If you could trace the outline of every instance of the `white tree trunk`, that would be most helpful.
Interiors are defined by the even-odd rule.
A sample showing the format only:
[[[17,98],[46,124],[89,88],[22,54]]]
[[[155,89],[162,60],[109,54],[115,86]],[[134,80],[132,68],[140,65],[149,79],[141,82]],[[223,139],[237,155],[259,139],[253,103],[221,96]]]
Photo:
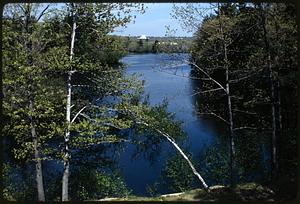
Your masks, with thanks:
[[[207,191],[208,189],[209,191],[209,187],[208,186],[202,177],[195,168],[191,161],[189,159],[179,146],[175,143],[175,141],[168,136],[164,134],[163,134],[166,138],[177,150],[187,162],[192,170],[194,174],[199,180]]]
[[[71,116],[71,100],[72,90],[71,79],[73,71],[71,69],[68,74],[67,87],[67,95],[66,116],[66,120],[68,124],[68,125],[65,136],[65,146],[64,159],[63,157],[64,163],[64,169],[62,181],[62,201],[68,201],[69,199],[69,191],[68,193],[69,185],[70,167],[69,158],[70,160],[69,145],[70,134]],[[73,24],[71,37],[70,54],[70,61],[71,63],[73,58],[74,52],[74,48],[76,29],[76,17],[74,13],[74,4],[72,4],[73,6]]]
[[[202,177],[198,172],[192,163],[186,155],[182,150],[176,143],[168,134],[163,132],[158,129],[155,129],[155,131],[156,131],[167,139],[176,149],[180,154],[187,162],[192,170],[194,175],[195,175],[202,184],[205,190],[209,192],[210,191],[209,187],[206,183]],[[150,125],[144,122],[139,122],[142,124],[148,127]]]
[[[66,132],[65,139],[64,137],[65,141],[64,160],[64,169],[62,181],[62,201],[68,201],[69,199],[68,188],[70,171],[69,173],[69,165],[70,167],[69,161],[70,157],[69,153],[69,149],[68,144],[70,136],[70,124],[71,106],[71,72],[69,72],[68,79],[68,90],[67,99],[66,114],[66,118],[68,125]]]

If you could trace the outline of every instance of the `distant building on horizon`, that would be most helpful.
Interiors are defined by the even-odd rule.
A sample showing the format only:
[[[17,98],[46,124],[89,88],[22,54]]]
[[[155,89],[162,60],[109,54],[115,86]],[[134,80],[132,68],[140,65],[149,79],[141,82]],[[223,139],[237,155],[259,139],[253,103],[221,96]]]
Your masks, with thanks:
[[[140,40],[147,40],[149,38],[145,35],[142,35],[138,38],[136,39]]]

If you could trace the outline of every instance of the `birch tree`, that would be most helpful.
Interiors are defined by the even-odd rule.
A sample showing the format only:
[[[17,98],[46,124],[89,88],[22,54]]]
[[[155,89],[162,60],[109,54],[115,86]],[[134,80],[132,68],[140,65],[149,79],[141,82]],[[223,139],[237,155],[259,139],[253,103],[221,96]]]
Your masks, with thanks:
[[[234,183],[235,177],[235,155],[234,132],[234,123],[232,105],[231,99],[232,95],[230,91],[230,62],[228,58],[228,47],[231,39],[228,35],[225,30],[228,26],[229,20],[228,16],[224,13],[225,7],[222,7],[218,4],[215,5],[211,4],[208,9],[215,8],[218,15],[210,25],[210,30],[216,30],[217,32],[214,36],[210,36],[216,40],[216,46],[218,47],[220,59],[213,65],[213,69],[218,69],[220,73],[224,74],[224,78],[220,75],[217,79],[212,75],[212,71],[206,68],[202,68],[196,61],[192,60],[185,61],[187,64],[191,64],[195,69],[199,76],[203,76],[201,77],[208,82],[206,86],[207,90],[202,90],[194,94],[210,94],[214,92],[223,93],[226,98],[226,109],[223,111],[226,111],[227,118],[224,118],[224,113],[221,115],[213,111],[207,110],[199,114],[202,114],[214,116],[220,119],[228,125],[229,133],[229,147],[230,163],[231,185],[235,184]],[[181,22],[188,27],[189,32],[198,27],[202,15],[205,8],[198,7],[190,4],[186,8],[182,7],[180,8],[175,6],[175,13],[180,15],[176,17],[181,19],[185,16],[188,16],[190,20],[190,18],[198,18],[198,20],[196,19],[193,24],[189,23],[186,19]],[[211,35],[205,29],[201,29],[200,32],[204,31],[206,33],[203,35]],[[235,22],[229,22],[233,24]],[[206,46],[205,44],[200,46]]]
[[[279,99],[279,92],[274,78],[280,73],[276,71],[281,66],[286,66],[277,64],[280,58],[276,53],[287,45],[286,43],[279,45],[278,41],[279,24],[278,20],[280,15],[270,12],[274,9],[284,5],[275,4],[267,6],[261,6],[253,4],[212,4],[202,7],[191,6],[184,8],[176,8],[177,18],[181,19],[183,23],[191,28],[195,28],[199,27],[196,36],[197,39],[192,50],[192,62],[187,62],[193,66],[191,78],[199,84],[200,89],[194,95],[200,95],[205,98],[200,104],[201,115],[210,115],[219,119],[224,122],[227,126],[231,135],[239,135],[251,133],[254,140],[257,135],[268,135],[271,131],[272,144],[270,150],[272,169],[276,171],[277,159],[278,134],[282,121],[280,114]],[[230,154],[234,155],[234,146],[231,141],[231,147]],[[191,25],[188,21],[191,18],[195,19]],[[215,9],[215,15],[214,12],[206,12],[210,9]],[[244,154],[242,149],[238,154]],[[277,49],[274,48],[276,43]],[[227,94],[227,102],[225,98]]]
[[[231,186],[235,185],[237,177],[236,150],[236,145],[235,145],[237,133],[243,130],[257,130],[258,128],[249,123],[246,118],[253,116],[257,117],[257,111],[243,110],[243,107],[239,105],[244,98],[248,98],[238,87],[262,73],[262,69],[255,67],[251,67],[247,61],[247,53],[249,52],[247,38],[256,36],[254,30],[259,27],[258,22],[250,23],[250,19],[253,14],[249,17],[245,16],[248,11],[251,15],[251,8],[247,11],[242,11],[243,5],[227,3],[228,4],[211,4],[203,6],[189,4],[187,7],[175,7],[175,14],[191,31],[198,27],[196,34],[197,39],[191,53],[191,59],[185,62],[193,67],[191,78],[200,85],[193,95],[200,95],[206,98],[205,103],[202,99],[199,105],[200,110],[199,115],[209,115],[223,122],[228,128],[228,135],[230,178]],[[242,37],[246,35],[244,43],[245,48],[240,46]],[[195,19],[194,23],[189,23],[187,19]],[[244,19],[247,24],[243,25],[240,24]],[[235,56],[240,56],[240,60]],[[254,53],[254,49],[253,51],[248,54]]]
[[[85,99],[79,98],[74,100],[80,100],[86,103],[77,113],[76,112],[71,120],[72,111],[71,113],[71,107],[77,103],[72,103],[72,87],[81,87],[92,88],[96,88],[96,94],[99,89],[98,96],[100,99],[108,94],[107,86],[98,88],[99,84],[96,83],[104,79],[96,74],[103,74],[106,72],[114,72],[114,70],[105,70],[109,67],[103,67],[105,63],[95,59],[94,56],[87,57],[87,53],[84,53],[81,49],[87,46],[91,47],[90,43],[93,43],[89,40],[93,38],[97,39],[97,42],[104,39],[108,33],[112,31],[115,27],[125,25],[125,23],[130,21],[131,17],[129,11],[126,7],[136,8],[140,11],[139,7],[132,4],[74,4],[72,3],[67,5],[70,11],[71,23],[70,58],[70,69],[67,75],[67,94],[66,115],[67,127],[64,139],[64,153],[63,157],[64,165],[64,170],[62,180],[62,201],[69,201],[69,195],[68,191],[70,170],[70,152],[69,148],[71,125],[75,128],[82,128],[82,124],[75,125],[76,120],[79,115],[84,115],[83,112],[87,109],[97,105],[92,103]],[[74,74],[85,77],[89,79],[89,84],[82,84],[74,85],[72,80]],[[118,7],[125,15],[122,17],[117,17],[111,12]],[[90,29],[96,37],[90,36],[85,37],[83,29]],[[80,36],[77,38],[78,28],[82,26],[79,31]],[[107,91],[101,94],[101,89]],[[92,55],[94,50],[88,51]],[[78,44],[75,43],[76,39],[79,40]],[[74,53],[77,47],[77,55]],[[94,51],[99,54],[99,50]],[[98,55],[97,57],[101,58],[101,55]],[[100,46],[100,50],[104,48]],[[75,56],[77,61],[74,61]],[[88,78],[93,76],[93,79]],[[116,82],[121,84],[121,81]],[[90,142],[95,144],[95,141]],[[113,85],[112,88],[116,88]],[[103,137],[102,140],[106,140]],[[90,44],[85,44],[87,42]],[[93,85],[93,83],[98,85]]]

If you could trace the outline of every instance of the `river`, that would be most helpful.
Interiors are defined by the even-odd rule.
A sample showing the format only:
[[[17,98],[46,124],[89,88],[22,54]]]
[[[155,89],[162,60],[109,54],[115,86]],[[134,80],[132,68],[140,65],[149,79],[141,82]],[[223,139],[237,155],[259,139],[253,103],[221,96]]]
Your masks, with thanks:
[[[140,79],[145,80],[145,94],[149,94],[149,101],[152,106],[162,102],[166,98],[168,102],[168,111],[175,114],[176,119],[183,121],[182,127],[188,136],[184,144],[193,156],[198,156],[202,149],[210,145],[215,139],[217,134],[214,130],[214,125],[210,119],[203,120],[196,115],[194,103],[192,82],[189,76],[191,68],[188,64],[183,64],[180,59],[188,56],[182,55],[179,57],[175,57],[165,54],[132,54],[123,58],[121,62],[127,66],[125,75],[140,74]],[[146,188],[158,180],[162,169],[168,156],[175,153],[172,146],[165,144],[163,148],[155,162],[150,162],[142,156],[135,159],[131,159],[134,149],[134,145],[128,143],[123,154],[121,156],[120,163],[125,181],[128,187],[133,190],[133,194],[138,195],[147,195]],[[160,193],[165,193],[170,192],[166,189],[159,189]],[[160,67],[172,64],[171,68],[162,68]]]

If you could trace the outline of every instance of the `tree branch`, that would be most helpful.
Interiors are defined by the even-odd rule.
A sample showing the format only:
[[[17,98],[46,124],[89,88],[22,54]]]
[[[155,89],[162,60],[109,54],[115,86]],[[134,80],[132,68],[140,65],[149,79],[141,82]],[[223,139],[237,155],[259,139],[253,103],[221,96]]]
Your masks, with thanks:
[[[241,130],[245,129],[258,130],[258,128],[245,126],[243,127],[234,128],[233,131]]]
[[[129,112],[134,118],[135,119],[137,124],[141,124],[147,127],[149,127],[159,133],[161,135],[165,137],[177,150],[181,155],[188,163],[194,174],[200,181],[204,187],[205,190],[209,192],[210,192],[209,186],[206,184],[204,180],[201,176],[197,171],[192,163],[186,155],[182,150],[176,143],[174,139],[166,133],[165,133],[154,127],[150,127],[151,126],[147,123],[143,121],[139,120],[135,117],[135,115],[132,111],[128,110],[123,111],[126,113],[128,113]],[[111,109],[118,112],[120,110]]]
[[[195,63],[194,62],[190,62],[190,64],[191,64],[201,71],[203,73],[212,81],[217,85],[227,94],[228,94],[226,89],[218,82],[214,79],[206,72],[202,69]]]
[[[88,106],[84,106],[81,110],[77,112],[77,113],[72,120],[71,123],[72,124],[78,116],[80,113],[81,115],[81,112]]]
[[[50,5],[49,3],[43,11],[42,11],[37,19],[37,23],[40,19],[44,14],[49,7]]]
[[[23,11],[24,14],[26,14],[26,12],[24,8],[19,4],[17,4],[19,8]]]
[[[94,119],[90,118],[88,115],[81,113],[79,114],[90,121],[95,122],[97,124],[106,126],[115,128],[119,130],[122,130],[122,128],[118,127],[111,123],[99,123]]]
[[[245,111],[237,109],[233,109],[233,111],[238,112],[249,114],[253,115],[257,115],[257,113],[253,112]]]
[[[272,128],[258,128],[245,126],[243,127],[234,128],[233,131],[244,130],[242,129],[256,130],[272,130]]]
[[[204,91],[197,92],[193,94],[192,95],[192,96],[203,93],[214,92],[215,91],[222,90],[222,88],[215,88],[217,89],[212,89]]]
[[[224,122],[229,125],[230,123],[222,117],[213,112],[207,112],[203,113],[198,113],[196,114],[203,115],[210,115],[214,116],[218,118]]]
[[[236,83],[240,81],[244,80],[253,76],[259,73],[262,69],[256,71],[252,74],[250,74],[244,77],[238,79],[230,80],[229,79],[229,83]]]

